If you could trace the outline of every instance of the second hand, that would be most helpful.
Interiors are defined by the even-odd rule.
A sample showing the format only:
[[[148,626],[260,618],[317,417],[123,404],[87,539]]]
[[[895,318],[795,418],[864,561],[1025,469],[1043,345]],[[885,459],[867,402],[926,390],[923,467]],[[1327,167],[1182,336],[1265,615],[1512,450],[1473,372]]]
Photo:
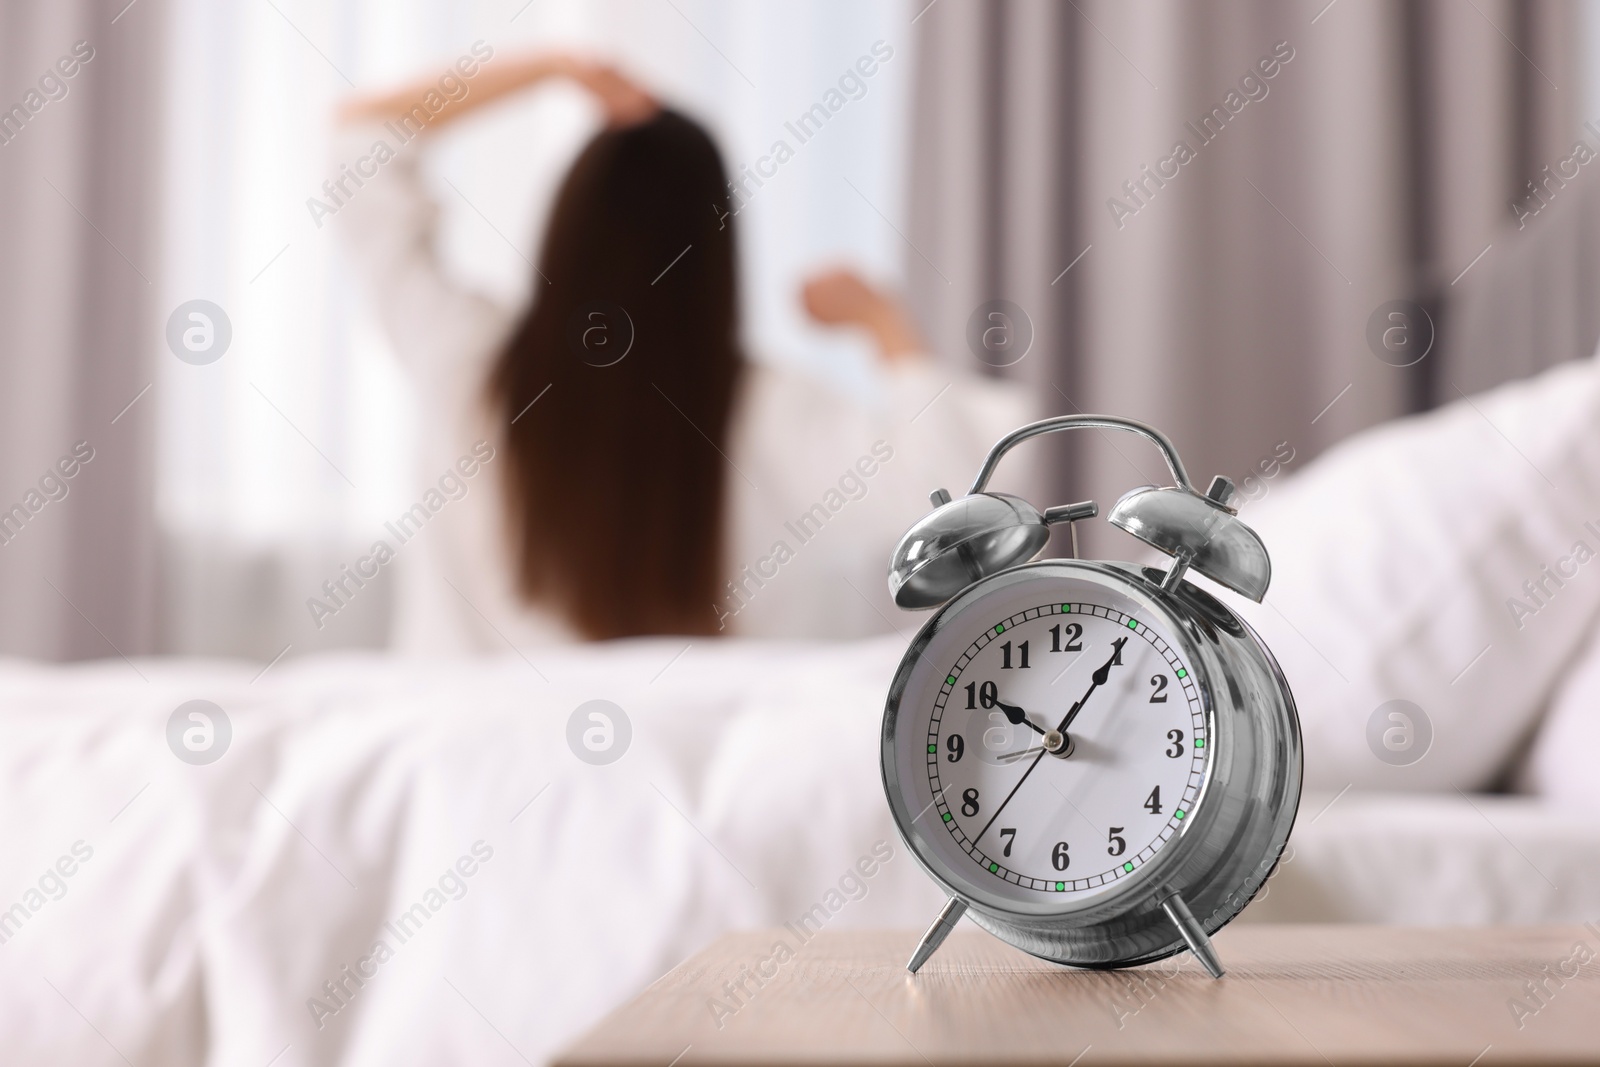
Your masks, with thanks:
[[[1110,668],[1119,662],[1122,648],[1128,638],[1122,637],[1113,642],[1114,651],[1111,659],[1094,672],[1090,688],[1079,701],[1072,706],[1055,732],[1064,734],[1091,695],[1108,680]],[[979,833],[973,839],[974,844],[980,841],[1046,754],[1046,750],[1041,749]],[[1007,707],[1007,718],[1011,717],[1011,709]]]
[[[972,839],[975,845],[990,828],[1023,783],[1041,761],[1046,752],[1042,748],[1032,762],[1002,803],[994,812],[979,834]]]

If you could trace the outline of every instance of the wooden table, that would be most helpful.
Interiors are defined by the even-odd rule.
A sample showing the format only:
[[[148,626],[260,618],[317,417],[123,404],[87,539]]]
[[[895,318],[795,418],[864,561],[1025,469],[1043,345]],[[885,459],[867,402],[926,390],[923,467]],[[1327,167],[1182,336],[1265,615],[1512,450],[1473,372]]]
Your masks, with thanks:
[[[560,1056],[560,1065],[829,1064],[941,1065],[950,1064],[1307,1064],[1427,1064],[1488,1067],[1493,1064],[1600,1063],[1600,927],[1425,929],[1384,927],[1234,925],[1215,939],[1229,975],[1212,981],[1189,955],[1121,973],[1076,971],[1037,961],[970,927],[956,932],[915,978],[903,970],[918,933],[823,931],[804,943],[789,929],[728,935],[666,975]]]

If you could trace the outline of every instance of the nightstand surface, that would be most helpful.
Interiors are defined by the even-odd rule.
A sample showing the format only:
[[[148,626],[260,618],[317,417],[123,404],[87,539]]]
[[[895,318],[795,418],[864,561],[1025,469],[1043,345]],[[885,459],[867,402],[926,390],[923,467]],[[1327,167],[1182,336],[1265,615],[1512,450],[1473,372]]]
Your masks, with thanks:
[[[610,1016],[559,1058],[560,1065],[829,1064],[937,1065],[1096,1064],[1428,1064],[1487,1067],[1493,1064],[1600,1063],[1600,926],[1455,928],[1243,925],[1228,927],[1215,940],[1229,975],[1214,982],[1188,954],[1140,969],[1115,972],[1075,971],[1034,959],[971,927],[956,932],[917,976],[907,975],[903,964],[919,938],[916,932],[822,931],[803,942],[792,928],[728,935],[678,967]]]

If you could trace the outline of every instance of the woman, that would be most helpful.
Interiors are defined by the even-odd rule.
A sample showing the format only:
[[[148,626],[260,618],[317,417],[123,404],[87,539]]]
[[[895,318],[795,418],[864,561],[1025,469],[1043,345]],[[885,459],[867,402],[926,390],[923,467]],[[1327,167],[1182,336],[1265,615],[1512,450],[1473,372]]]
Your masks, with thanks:
[[[929,490],[970,476],[993,440],[1032,416],[1018,392],[977,379],[948,390],[953,376],[927,365],[914,329],[899,305],[846,270],[819,275],[804,287],[805,308],[819,322],[865,329],[881,354],[886,400],[877,410],[861,407],[798,375],[744,359],[739,347],[734,229],[723,166],[707,133],[608,67],[560,56],[485,63],[447,103],[432,82],[348,105],[342,164],[420,125],[423,137],[505,95],[562,78],[586,88],[599,104],[607,126],[583,149],[556,196],[527,311],[519,318],[449,283],[432,250],[436,209],[420,182],[416,144],[405,144],[339,206],[338,217],[395,348],[419,382],[428,434],[427,478],[438,478],[482,440],[488,473],[427,517],[421,550],[405,548],[396,644],[414,650],[461,651],[552,641],[672,633],[850,638],[891,627],[883,574],[894,540],[923,512]]]

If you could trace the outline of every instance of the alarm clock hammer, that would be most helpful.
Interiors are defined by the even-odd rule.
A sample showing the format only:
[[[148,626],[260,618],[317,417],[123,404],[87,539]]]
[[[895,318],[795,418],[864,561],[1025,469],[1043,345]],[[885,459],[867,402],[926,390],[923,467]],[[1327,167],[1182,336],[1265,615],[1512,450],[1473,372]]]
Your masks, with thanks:
[[[1224,970],[1208,938],[1241,911],[1271,874],[1299,809],[1302,743],[1292,695],[1269,650],[1232,610],[1185,577],[1191,570],[1256,601],[1270,582],[1270,560],[1258,536],[1236,516],[1231,481],[1217,477],[1204,494],[1194,488],[1171,442],[1147,424],[1110,416],[1065,416],[1023,426],[995,444],[967,495],[930,494],[936,509],[905,534],[890,564],[889,589],[900,608],[935,608],[899,665],[886,704],[880,756],[886,796],[907,850],[950,897],[907,964],[915,973],[964,915],[1016,947],[1055,962],[1088,968],[1144,964],[1187,949],[1216,977]],[[1110,511],[1107,521],[1173,557],[1166,571],[1115,561],[1092,561],[1073,558],[1035,560],[1055,524],[1075,525],[1100,513],[1092,501],[1039,509],[1024,499],[985,488],[1004,454],[1038,434],[1085,428],[1130,431],[1157,446],[1175,484],[1133,488]],[[1087,689],[1054,726],[1030,711],[1054,705],[1046,665],[1075,654],[1102,660]],[[1063,762],[1046,776],[1052,788],[1024,787],[1048,754]],[[1016,726],[1033,744],[1015,748]]]

